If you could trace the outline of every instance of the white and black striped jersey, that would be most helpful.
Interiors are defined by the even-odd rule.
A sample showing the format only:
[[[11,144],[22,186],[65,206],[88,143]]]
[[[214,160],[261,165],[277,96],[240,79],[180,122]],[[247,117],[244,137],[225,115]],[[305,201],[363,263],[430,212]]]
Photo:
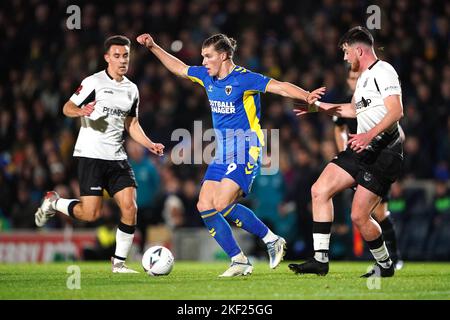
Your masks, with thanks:
[[[94,112],[88,117],[81,117],[81,126],[75,147],[73,155],[77,157],[83,157],[107,160],[123,160],[127,158],[123,144],[123,135],[125,128],[125,121],[127,116],[137,117],[139,101],[139,94],[137,86],[124,76],[121,82],[114,80],[105,70],[94,74],[84,79],[80,86],[70,99],[73,103],[80,107],[95,100],[96,102]]]
[[[367,132],[379,123],[383,119],[387,112],[384,102],[385,98],[391,95],[402,95],[400,83],[398,75],[394,68],[388,63],[377,59],[372,65],[361,74],[357,82],[354,94],[354,98],[356,110],[356,116],[358,125],[357,130],[358,134]],[[401,139],[399,131],[399,123],[397,122],[384,132],[377,136],[368,147],[368,149],[377,149],[386,147],[391,148],[401,143]]]

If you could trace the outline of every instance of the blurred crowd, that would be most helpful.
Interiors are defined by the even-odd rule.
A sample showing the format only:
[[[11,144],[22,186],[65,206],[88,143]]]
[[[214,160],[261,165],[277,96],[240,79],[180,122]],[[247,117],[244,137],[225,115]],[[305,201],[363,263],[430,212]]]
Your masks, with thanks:
[[[76,164],[72,155],[80,120],[65,118],[62,113],[62,106],[74,92],[83,78],[104,68],[103,42],[109,35],[122,34],[132,39],[130,70],[127,76],[138,85],[140,92],[139,120],[146,133],[155,141],[166,144],[165,158],[157,158],[150,155],[132,142],[127,142],[127,149],[140,186],[138,190],[139,220],[143,231],[146,225],[163,222],[172,228],[202,226],[196,207],[199,185],[206,165],[173,165],[169,152],[178,141],[171,141],[171,134],[177,127],[192,131],[194,121],[201,121],[204,129],[211,127],[210,113],[204,89],[188,81],[178,79],[167,71],[154,56],[135,42],[136,35],[148,31],[158,44],[190,65],[201,65],[200,51],[202,40],[215,33],[222,32],[238,40],[235,63],[277,79],[291,82],[309,90],[325,85],[328,89],[323,101],[344,103],[349,94],[346,84],[347,67],[343,60],[343,53],[337,46],[339,37],[352,26],[365,24],[369,14],[365,11],[371,3],[366,1],[196,0],[78,2],[81,12],[81,29],[68,30],[67,23],[69,1],[14,0],[0,4],[0,27],[2,60],[0,67],[0,228],[34,228],[33,214],[46,190],[54,189],[65,198],[79,197]],[[403,89],[404,117],[401,122],[406,134],[403,185],[415,180],[432,179],[446,183],[448,179],[448,160],[450,156],[450,67],[449,32],[450,2],[426,0],[416,1],[378,1],[381,11],[381,30],[373,30],[378,57],[392,63],[399,74]],[[293,113],[294,102],[268,94],[262,96],[262,128],[279,130],[279,145],[271,145],[280,150],[280,170],[276,175],[257,177],[253,195],[245,200],[260,216],[291,241],[299,251],[309,248],[311,219],[310,188],[326,164],[336,153],[333,132],[333,123],[328,116],[316,114],[297,119]],[[54,218],[49,227],[60,228],[66,221]],[[91,225],[77,222],[75,226],[87,227]],[[448,189],[439,191],[448,197]],[[262,162],[268,164],[269,156]]]

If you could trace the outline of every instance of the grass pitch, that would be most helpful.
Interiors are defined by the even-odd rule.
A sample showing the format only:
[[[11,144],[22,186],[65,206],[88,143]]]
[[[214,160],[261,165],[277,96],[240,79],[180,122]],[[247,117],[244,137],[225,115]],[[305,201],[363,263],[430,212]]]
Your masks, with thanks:
[[[406,262],[404,268],[396,273],[395,277],[376,280],[358,278],[365,272],[372,262],[331,262],[330,273],[324,277],[313,275],[296,275],[288,269],[287,262],[283,262],[276,270],[270,270],[267,263],[255,262],[253,275],[247,277],[217,278],[228,266],[226,262],[203,263],[197,262],[176,262],[173,271],[169,276],[151,277],[142,272],[138,274],[111,274],[110,263],[106,261],[95,263],[82,262],[41,264],[0,264],[0,300],[9,299],[152,299],[175,300],[254,300],[341,299],[450,299],[450,263],[418,263]],[[77,284],[72,277],[75,273],[67,273],[71,265],[78,266],[80,271],[80,289],[69,289],[66,283]],[[129,263],[130,267],[142,270],[139,263]]]

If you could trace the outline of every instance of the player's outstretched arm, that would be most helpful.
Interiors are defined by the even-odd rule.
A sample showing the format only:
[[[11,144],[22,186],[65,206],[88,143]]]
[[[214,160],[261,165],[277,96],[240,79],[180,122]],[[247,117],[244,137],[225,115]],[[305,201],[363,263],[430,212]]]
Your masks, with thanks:
[[[68,100],[65,104],[63,108],[63,114],[68,117],[74,118],[75,117],[79,117],[88,116],[94,111],[96,102],[94,101],[87,104],[80,108],[74,103],[70,100]]]
[[[147,136],[140,125],[137,117],[127,117],[125,124],[125,127],[129,133],[132,139],[134,140],[146,148],[151,152],[159,156],[163,156],[165,145],[151,141]]]
[[[327,103],[316,101],[311,104],[297,104],[297,108],[293,110],[296,115],[299,116],[309,113],[319,112],[323,112],[329,115],[333,116],[337,116],[343,118],[355,118],[356,116],[354,98],[351,103],[337,104]]]
[[[309,104],[313,104],[315,102],[320,99],[325,92],[326,88],[324,87],[319,88],[311,92],[305,90],[291,83],[287,82],[283,82],[273,79],[271,79],[267,85],[266,92],[277,94],[282,96],[305,101]]]
[[[162,63],[169,71],[180,77],[187,78],[187,72],[188,66],[183,62],[174,56],[170,54],[164,50],[154,42],[153,38],[147,33],[140,35],[136,38],[137,42],[149,49]]]

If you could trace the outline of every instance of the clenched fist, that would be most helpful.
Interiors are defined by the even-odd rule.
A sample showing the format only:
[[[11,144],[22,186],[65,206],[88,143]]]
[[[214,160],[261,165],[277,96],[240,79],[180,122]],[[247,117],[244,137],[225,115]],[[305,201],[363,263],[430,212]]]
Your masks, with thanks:
[[[89,117],[95,109],[95,107],[96,101],[91,101],[93,102],[88,103],[79,109],[79,116],[87,116]]]
[[[139,35],[136,39],[139,44],[143,45],[149,49],[155,44],[153,38],[149,35],[151,34],[146,33],[144,34]]]
[[[159,156],[163,156],[164,154],[164,150],[165,146],[163,144],[159,143],[152,143],[150,147],[148,149],[153,153]]]

